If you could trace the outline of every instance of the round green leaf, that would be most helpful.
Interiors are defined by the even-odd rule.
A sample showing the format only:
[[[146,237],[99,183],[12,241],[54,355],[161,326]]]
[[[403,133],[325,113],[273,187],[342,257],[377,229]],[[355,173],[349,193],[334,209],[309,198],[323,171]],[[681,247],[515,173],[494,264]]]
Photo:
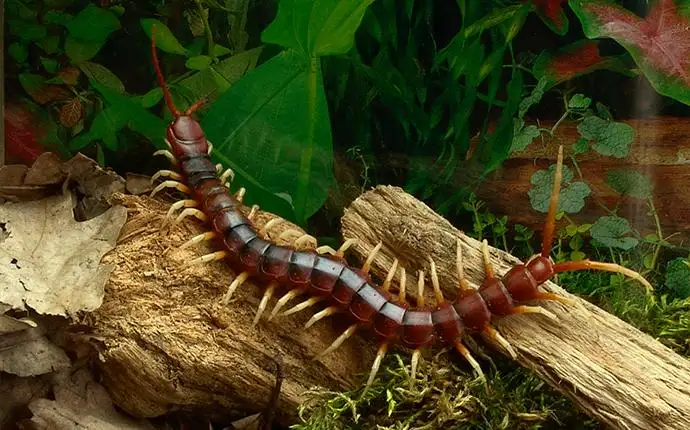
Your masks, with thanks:
[[[606,180],[607,184],[613,188],[619,195],[626,195],[641,199],[651,198],[653,189],[653,187],[648,177],[636,171],[624,169],[620,169],[608,172]]]
[[[676,258],[676,259],[669,261],[667,265],[666,278],[665,283],[666,287],[675,292],[679,297],[684,298],[690,297],[690,265],[687,259],[683,258]]]
[[[84,62],[78,66],[91,81],[106,86],[115,90],[121,94],[125,92],[124,84],[121,81],[115,74],[105,67],[97,63],[89,62]]]
[[[79,64],[89,60],[95,56],[104,44],[104,41],[97,42],[87,41],[68,36],[65,42],[65,50],[67,55],[73,64]]]
[[[151,90],[144,95],[141,100],[141,105],[145,108],[149,108],[154,106],[162,99],[163,95],[161,87],[156,87]]]
[[[120,23],[117,17],[109,10],[90,5],[85,8],[70,21],[66,26],[70,36],[86,41],[103,43],[112,32],[120,29]]]
[[[9,54],[13,57],[16,62],[21,63],[25,62],[28,58],[28,54],[27,45],[20,43],[12,43],[8,49]]]
[[[590,230],[591,236],[600,244],[606,247],[617,248],[625,250],[633,249],[639,243],[638,239],[631,237],[624,236],[632,232],[628,221],[623,218],[615,216],[602,216],[592,226]]]
[[[206,55],[199,55],[197,56],[191,57],[185,62],[185,66],[189,69],[194,70],[203,70],[209,67],[212,61],[212,58]]]

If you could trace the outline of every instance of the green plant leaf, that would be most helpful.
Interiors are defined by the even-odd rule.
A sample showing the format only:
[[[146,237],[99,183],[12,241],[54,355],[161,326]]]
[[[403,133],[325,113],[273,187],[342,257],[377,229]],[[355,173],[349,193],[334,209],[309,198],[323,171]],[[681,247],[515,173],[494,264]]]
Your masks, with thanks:
[[[125,91],[124,85],[116,75],[104,66],[100,64],[92,62],[84,62],[79,65],[79,67],[92,83],[97,83],[113,89],[122,95]]]
[[[168,27],[160,21],[156,19],[141,19],[140,23],[146,35],[151,39],[151,30],[153,25],[155,25],[156,30],[156,47],[162,51],[173,54],[184,55],[188,55],[188,51],[180,43]]]
[[[589,143],[587,139],[581,138],[572,146],[572,149],[575,155],[581,154],[587,152],[589,149]]]
[[[205,55],[199,55],[188,58],[186,62],[185,61],[185,65],[188,69],[195,70],[203,70],[207,68],[211,65],[212,61],[212,57]]]
[[[280,0],[276,19],[262,32],[262,42],[274,44],[287,48],[291,48],[308,56],[318,56],[344,54],[352,48],[354,41],[354,34],[361,22],[365,12],[373,0],[352,0],[348,1],[330,0]]]
[[[145,108],[149,108],[154,106],[161,100],[163,96],[162,90],[160,87],[156,87],[144,94],[141,100],[141,105]]]
[[[239,80],[213,104],[204,117],[203,126],[210,141],[214,143],[216,157],[235,171],[236,181],[247,188],[247,199],[252,196],[252,189],[258,194],[253,197],[262,200],[261,206],[272,212],[272,207],[281,210],[281,215],[294,217],[302,223],[324,204],[333,180],[333,158],[329,117],[321,75],[320,63],[317,58],[308,59],[294,51],[288,50],[274,57]],[[291,196],[295,214],[285,207],[285,198],[275,199],[278,194]]]
[[[13,19],[8,19],[7,25],[12,34],[17,36],[20,40],[27,41],[35,41],[44,38],[47,34],[47,30],[45,26],[33,21],[28,21]]]
[[[687,14],[687,5],[683,11],[684,3],[673,0],[658,0],[654,2],[645,18],[641,18],[614,2],[598,0],[570,0],[569,4],[581,23],[585,34],[589,39],[605,37],[613,39],[620,44],[628,51],[655,89],[661,94],[672,97],[681,102],[690,105],[690,20]]]
[[[57,71],[58,63],[55,59],[44,57],[40,57],[41,64],[42,64],[46,71],[50,73],[54,73]]]
[[[229,49],[219,44],[214,44],[211,55],[214,57],[218,57],[230,54],[233,52]]]
[[[89,5],[80,11],[66,26],[71,37],[84,41],[98,43],[96,42],[104,43],[110,34],[120,28],[120,23],[117,17],[111,11],[91,5]]]
[[[608,172],[606,180],[607,184],[613,188],[619,195],[626,195],[641,199],[651,198],[652,196],[653,187],[651,182],[648,177],[636,171],[625,169],[619,169]]]
[[[631,144],[634,140],[635,130],[628,124],[620,122],[608,121],[599,117],[591,115],[584,118],[577,128],[578,132],[586,139],[596,141],[592,146],[594,150],[605,156],[612,156],[618,158],[623,158],[628,156]]]
[[[638,239],[631,237],[624,236],[632,232],[628,221],[624,218],[616,216],[602,216],[594,223],[590,229],[590,233],[593,239],[601,245],[605,247],[617,248],[625,250],[629,250],[635,247],[639,243]]]
[[[529,96],[525,97],[520,103],[518,113],[518,118],[523,118],[526,113],[530,108],[532,106],[538,103],[541,99],[548,84],[548,80],[544,78],[541,78],[533,89]]]
[[[65,12],[57,10],[47,10],[43,17],[43,22],[47,24],[51,24],[65,26],[73,19],[73,16]]]
[[[22,63],[26,61],[28,57],[28,53],[27,46],[22,43],[12,43],[8,48],[8,52],[14,59],[17,63]]]
[[[65,52],[73,64],[80,64],[93,58],[99,51],[105,42],[101,41],[95,42],[81,40],[68,35],[65,42]]]
[[[562,5],[563,1],[559,0],[535,0],[534,3],[537,8],[537,13],[545,25],[555,33],[562,36],[568,32],[569,22]]]
[[[579,93],[574,95],[568,102],[568,107],[571,109],[587,109],[591,105],[592,99]]]
[[[560,193],[558,208],[558,212],[577,213],[584,207],[584,199],[591,194],[591,190],[588,185],[583,182],[570,182],[573,178],[573,172],[564,164],[562,174],[562,183]],[[536,210],[545,214],[548,210],[555,173],[555,165],[551,165],[548,170],[539,170],[533,174],[530,181],[533,186],[528,193],[531,206]]]
[[[686,258],[677,258],[667,263],[665,286],[675,293],[678,296],[683,299],[690,297],[690,264]]]
[[[539,129],[534,125],[529,125],[527,126],[515,131],[514,132],[512,144],[509,152],[514,152],[523,151],[526,147],[532,143],[534,139],[540,136]]]
[[[57,54],[60,50],[59,44],[60,44],[60,36],[47,36],[39,40],[35,41],[36,45],[42,49],[48,54]]]

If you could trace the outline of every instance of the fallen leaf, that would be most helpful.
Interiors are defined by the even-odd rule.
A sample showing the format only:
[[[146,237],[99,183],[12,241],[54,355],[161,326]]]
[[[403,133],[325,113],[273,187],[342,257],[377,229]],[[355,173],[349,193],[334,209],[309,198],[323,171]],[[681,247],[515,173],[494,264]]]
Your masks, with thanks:
[[[64,180],[65,175],[61,170],[62,161],[55,153],[49,152],[45,152],[36,159],[27,173],[23,183],[26,185],[56,185],[60,183]]]
[[[64,351],[52,343],[43,335],[43,331],[39,328],[33,328],[28,324],[15,319],[14,324],[24,324],[27,328],[0,335],[0,371],[20,376],[36,376],[68,368],[71,362]],[[8,324],[7,316],[3,315],[6,320],[0,323],[7,328]]]
[[[150,176],[143,175],[131,173],[127,173],[126,178],[126,189],[129,193],[134,195],[138,195],[151,192],[153,188]]]
[[[71,193],[65,194],[37,201],[22,203],[7,203],[0,206],[0,223],[8,235],[5,239],[0,241],[0,302],[10,305],[14,308],[24,310],[30,307],[42,314],[73,315],[81,311],[91,311],[99,307],[103,299],[104,285],[113,267],[100,264],[101,257],[114,246],[120,230],[126,219],[126,209],[121,206],[112,207],[101,216],[82,222],[74,221]]]
[[[0,167],[0,185],[7,186],[15,186],[22,185],[28,170],[27,166],[19,164],[14,164],[10,165],[5,165]]]
[[[29,404],[29,408],[33,415],[30,422],[38,429],[120,430],[154,430],[153,426],[146,421],[129,418],[116,410],[106,390],[100,385],[94,381],[86,369],[81,369],[74,373],[62,372],[57,375],[53,391],[55,400],[44,399],[36,399]]]

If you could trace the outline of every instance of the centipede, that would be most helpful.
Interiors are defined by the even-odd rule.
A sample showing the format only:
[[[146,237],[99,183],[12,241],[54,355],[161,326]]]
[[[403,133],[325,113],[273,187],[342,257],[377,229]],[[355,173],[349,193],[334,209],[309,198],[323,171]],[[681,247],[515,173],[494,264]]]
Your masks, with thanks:
[[[308,297],[280,314],[289,315],[319,304],[320,308],[306,323],[306,328],[331,315],[340,314],[348,321],[347,327],[316,359],[331,353],[358,331],[373,334],[379,346],[365,386],[371,385],[387,352],[394,346],[402,346],[412,351],[410,376],[414,379],[422,351],[430,346],[454,347],[471,366],[478,377],[486,381],[483,371],[466,345],[468,336],[487,335],[515,359],[516,353],[509,343],[491,324],[493,319],[518,314],[538,314],[556,320],[556,315],[542,307],[530,303],[537,301],[557,301],[567,305],[573,305],[572,299],[538,289],[558,273],[590,269],[619,273],[638,281],[651,291],[652,285],[638,273],[618,264],[589,260],[555,263],[550,255],[555,230],[559,193],[562,179],[563,149],[559,148],[552,190],[542,238],[541,251],[522,264],[515,265],[501,277],[496,276],[490,262],[487,241],[481,242],[486,277],[477,289],[464,278],[461,241],[457,240],[457,256],[458,292],[452,300],[444,297],[440,287],[435,263],[430,256],[428,272],[436,303],[428,307],[424,300],[425,275],[423,270],[418,270],[417,293],[413,307],[406,296],[406,270],[395,258],[382,283],[376,283],[368,272],[383,243],[376,244],[360,267],[348,263],[344,252],[357,241],[349,238],[336,250],[328,246],[317,247],[314,236],[302,234],[288,246],[279,245],[266,234],[276,218],[257,229],[252,222],[259,208],[254,205],[246,217],[242,211],[245,189],[241,188],[234,194],[229,190],[235,172],[214,164],[210,156],[213,148],[193,114],[204,103],[200,100],[183,112],[176,108],[159,65],[154,30],[151,45],[153,65],[166,104],[173,117],[166,130],[165,139],[168,148],[154,152],[168,158],[175,170],[159,170],[151,178],[153,184],[162,179],[151,193],[151,198],[165,189],[175,189],[187,197],[172,204],[163,221],[175,224],[188,217],[195,217],[210,230],[188,240],[180,248],[211,241],[217,251],[195,258],[190,264],[224,261],[236,275],[221,300],[227,305],[236,289],[250,278],[265,288],[253,322],[258,323],[275,294],[281,293],[266,320],[276,317],[287,304],[298,297]],[[391,289],[397,274],[397,292]]]

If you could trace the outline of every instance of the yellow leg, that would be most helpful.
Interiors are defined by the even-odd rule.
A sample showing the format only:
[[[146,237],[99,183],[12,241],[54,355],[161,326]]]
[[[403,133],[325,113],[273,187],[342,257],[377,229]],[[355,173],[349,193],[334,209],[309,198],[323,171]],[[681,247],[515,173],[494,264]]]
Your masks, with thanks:
[[[456,341],[454,345],[458,351],[466,360],[471,366],[474,370],[478,377],[486,384],[486,378],[479,364],[474,358],[469,351],[460,341]]]
[[[335,314],[339,312],[339,308],[336,306],[330,306],[313,315],[310,320],[306,323],[304,327],[308,328],[320,320],[327,317]]]
[[[319,254],[328,254],[335,255],[337,251],[332,248],[332,247],[325,245],[315,249],[315,253],[316,252]]]
[[[170,164],[177,164],[177,160],[171,152],[167,150],[158,150],[153,153],[153,156],[163,155],[164,156],[172,163]],[[170,146],[169,144],[168,142],[168,146]]]
[[[209,156],[212,152],[213,148],[213,144],[210,142],[208,142],[208,149],[207,153]]]
[[[297,312],[301,311],[322,301],[326,299],[326,297],[322,297],[314,296],[305,301],[302,302],[284,312],[282,316],[287,316]]]
[[[266,237],[270,229],[281,221],[281,218],[274,218],[270,220],[259,230],[259,235],[263,237]]]
[[[419,275],[418,280],[417,301],[417,307],[421,307],[420,308],[424,307],[425,298],[424,297],[424,290],[425,286],[424,275],[424,271],[419,270]]]
[[[439,305],[445,301],[441,290],[434,260],[429,256],[430,264],[430,269],[431,279],[433,287],[436,300]]]
[[[373,382],[376,374],[377,374],[380,367],[381,363],[387,352],[388,347],[388,343],[383,343],[379,348],[370,373],[365,387],[365,391]]]
[[[214,232],[210,231],[209,232],[203,233],[192,238],[179,247],[179,249],[184,249],[196,244],[214,239],[218,235]]]
[[[493,339],[498,343],[508,352],[512,359],[516,359],[517,355],[515,351],[506,339],[497,331],[488,324],[484,331],[487,336]]]
[[[269,321],[276,316],[281,309],[293,298],[303,293],[304,291],[296,288],[291,290],[282,296],[277,302],[271,313],[268,318]]]
[[[193,216],[200,220],[204,222],[208,221],[208,217],[200,210],[195,208],[186,208],[177,216],[173,222],[173,225],[177,225],[179,223],[185,218],[189,216]]]
[[[362,267],[361,270],[362,274],[368,274],[369,271],[374,259],[381,248],[382,246],[382,242],[379,242],[372,250],[369,255]]]
[[[538,306],[526,306],[517,306],[513,308],[513,313],[528,313],[541,314],[551,319],[556,320],[558,319],[556,315],[542,307]]]
[[[224,259],[227,255],[227,251],[218,251],[213,253],[207,254],[197,258],[190,261],[189,264],[192,265],[214,261],[220,260]]]
[[[382,291],[388,292],[392,281],[396,272],[399,262],[397,258],[395,258],[393,262],[381,287]]]
[[[161,191],[166,188],[174,188],[183,193],[188,194],[192,193],[191,189],[184,184],[183,183],[171,180],[166,180],[158,185],[151,193],[150,196],[151,198]]]
[[[345,241],[341,246],[334,254],[337,257],[343,257],[346,250],[350,248],[353,245],[357,243],[357,239],[351,239],[353,238],[345,240]]]
[[[249,221],[253,221],[253,219],[256,215],[259,209],[259,206],[257,205],[253,205],[251,208],[250,212],[247,217],[247,218]]]
[[[415,383],[414,382],[416,378],[416,373],[420,357],[421,357],[421,349],[417,348],[419,349],[415,349],[412,355],[411,360],[411,373],[410,375],[411,379],[411,383]]]
[[[337,349],[341,344],[355,333],[357,329],[357,325],[353,324],[347,329],[327,348],[316,356],[315,359],[319,359]]]
[[[220,177],[221,184],[225,186],[228,186],[233,181],[235,176],[233,170],[229,168],[224,171]]]
[[[178,210],[182,208],[192,208],[198,206],[198,202],[194,200],[190,199],[185,199],[172,204],[165,217],[165,222],[169,221],[174,213]]]
[[[268,302],[271,298],[275,290],[278,285],[279,284],[275,282],[271,282],[268,286],[263,295],[254,319],[251,326],[256,326],[260,319],[267,306]]]
[[[242,272],[232,282],[222,300],[222,304],[226,305],[228,304],[235,290],[242,284],[246,281],[250,274],[247,272]]]
[[[244,196],[246,192],[246,189],[243,187],[238,190],[238,191],[235,195],[235,199],[242,204]]]

